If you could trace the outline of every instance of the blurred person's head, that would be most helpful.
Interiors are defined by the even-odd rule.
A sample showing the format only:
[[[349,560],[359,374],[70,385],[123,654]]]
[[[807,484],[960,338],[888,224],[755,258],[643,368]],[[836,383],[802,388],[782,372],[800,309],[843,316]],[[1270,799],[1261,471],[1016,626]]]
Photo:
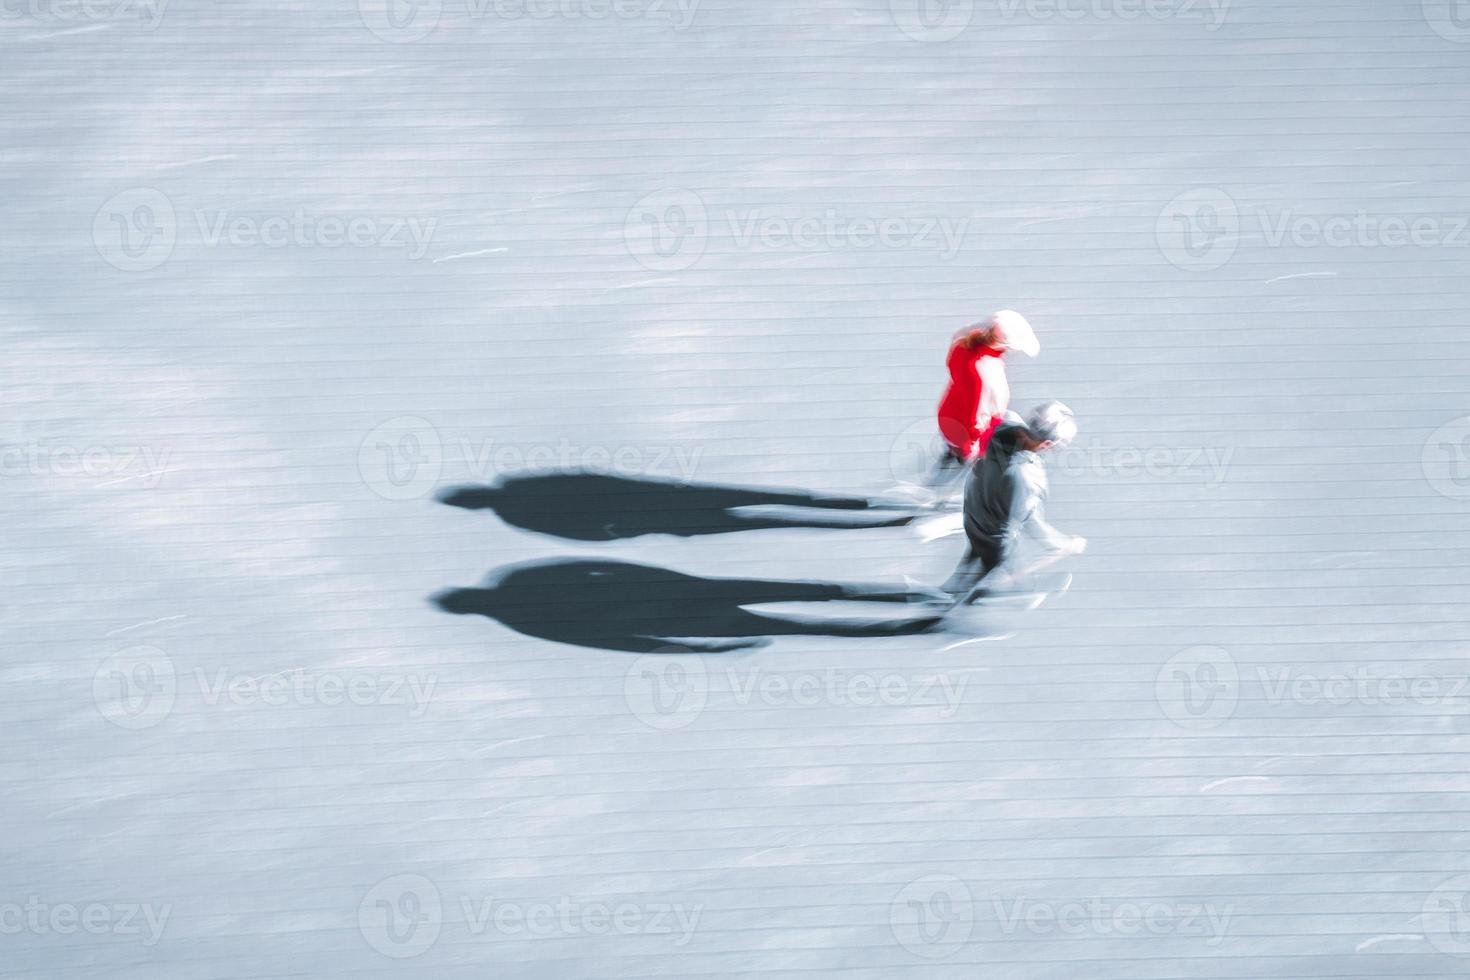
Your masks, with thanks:
[[[1012,310],[1003,310],[995,313],[987,322],[970,326],[960,331],[957,339],[960,344],[971,350],[983,347],[990,347],[1004,351],[1016,350],[1033,357],[1039,353],[1039,343],[1029,322],[1020,314]]]
[[[1022,448],[1036,453],[1068,444],[1077,435],[1077,425],[1072,410],[1060,401],[1049,401],[1034,407],[1024,420],[1024,432],[1019,439]]]

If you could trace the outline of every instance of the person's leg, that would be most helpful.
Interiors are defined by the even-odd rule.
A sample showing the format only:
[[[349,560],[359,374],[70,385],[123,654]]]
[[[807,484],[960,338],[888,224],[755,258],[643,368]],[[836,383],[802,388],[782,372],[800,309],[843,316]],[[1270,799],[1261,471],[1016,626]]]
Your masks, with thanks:
[[[969,544],[965,553],[950,576],[940,588],[944,591],[955,596],[967,594],[977,584],[984,573],[979,556],[973,546]]]
[[[982,581],[1000,564],[1001,557],[992,543],[970,536],[968,550],[942,588],[955,597],[957,601],[969,601],[978,595]]]
[[[965,456],[957,449],[950,445],[946,445],[930,474],[929,485],[937,489],[949,485],[964,474],[967,464]]]

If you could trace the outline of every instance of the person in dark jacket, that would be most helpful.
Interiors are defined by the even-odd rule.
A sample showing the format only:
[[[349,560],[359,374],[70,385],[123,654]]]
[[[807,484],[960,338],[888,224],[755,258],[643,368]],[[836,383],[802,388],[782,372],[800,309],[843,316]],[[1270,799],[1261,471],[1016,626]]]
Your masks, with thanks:
[[[1057,401],[1037,406],[1023,422],[1013,414],[995,430],[983,456],[978,459],[968,474],[964,492],[963,523],[969,549],[943,588],[961,603],[980,597],[1000,574],[1018,571],[1011,566],[1022,534],[1035,537],[1049,558],[1081,553],[1085,546],[1084,538],[1062,534],[1044,520],[1043,508],[1048,486],[1041,454],[1074,438],[1077,427],[1070,408]]]

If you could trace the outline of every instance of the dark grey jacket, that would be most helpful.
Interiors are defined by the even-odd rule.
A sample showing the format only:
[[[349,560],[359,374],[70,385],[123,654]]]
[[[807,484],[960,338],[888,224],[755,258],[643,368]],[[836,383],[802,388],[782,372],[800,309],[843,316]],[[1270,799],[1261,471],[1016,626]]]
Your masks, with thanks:
[[[1050,550],[1060,550],[1068,546],[1069,539],[1046,523],[1043,517],[1043,506],[1049,488],[1044,468],[1038,454],[1019,448],[1019,435],[1026,430],[1020,424],[1008,423],[998,428],[992,436],[984,456],[975,462],[967,478],[964,495],[964,526],[968,537],[977,550],[993,559],[990,564],[998,563],[1013,554],[1017,538],[1023,531],[1036,537]]]

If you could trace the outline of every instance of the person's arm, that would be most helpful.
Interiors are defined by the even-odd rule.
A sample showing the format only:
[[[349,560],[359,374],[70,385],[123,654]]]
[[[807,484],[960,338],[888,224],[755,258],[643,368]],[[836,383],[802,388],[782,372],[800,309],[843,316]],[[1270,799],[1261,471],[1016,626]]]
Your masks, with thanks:
[[[982,421],[1005,415],[1009,405],[1010,391],[1003,363],[1000,357],[985,356],[977,361],[977,371],[981,384],[978,416]]]
[[[1036,539],[1047,551],[1065,553],[1080,553],[1085,546],[1085,539],[1060,532],[1044,520],[1044,488],[1033,479],[1029,478],[1019,466],[1012,470],[1012,477],[1015,482],[1010,515],[1009,528],[1012,535],[1016,536],[1023,532]]]

